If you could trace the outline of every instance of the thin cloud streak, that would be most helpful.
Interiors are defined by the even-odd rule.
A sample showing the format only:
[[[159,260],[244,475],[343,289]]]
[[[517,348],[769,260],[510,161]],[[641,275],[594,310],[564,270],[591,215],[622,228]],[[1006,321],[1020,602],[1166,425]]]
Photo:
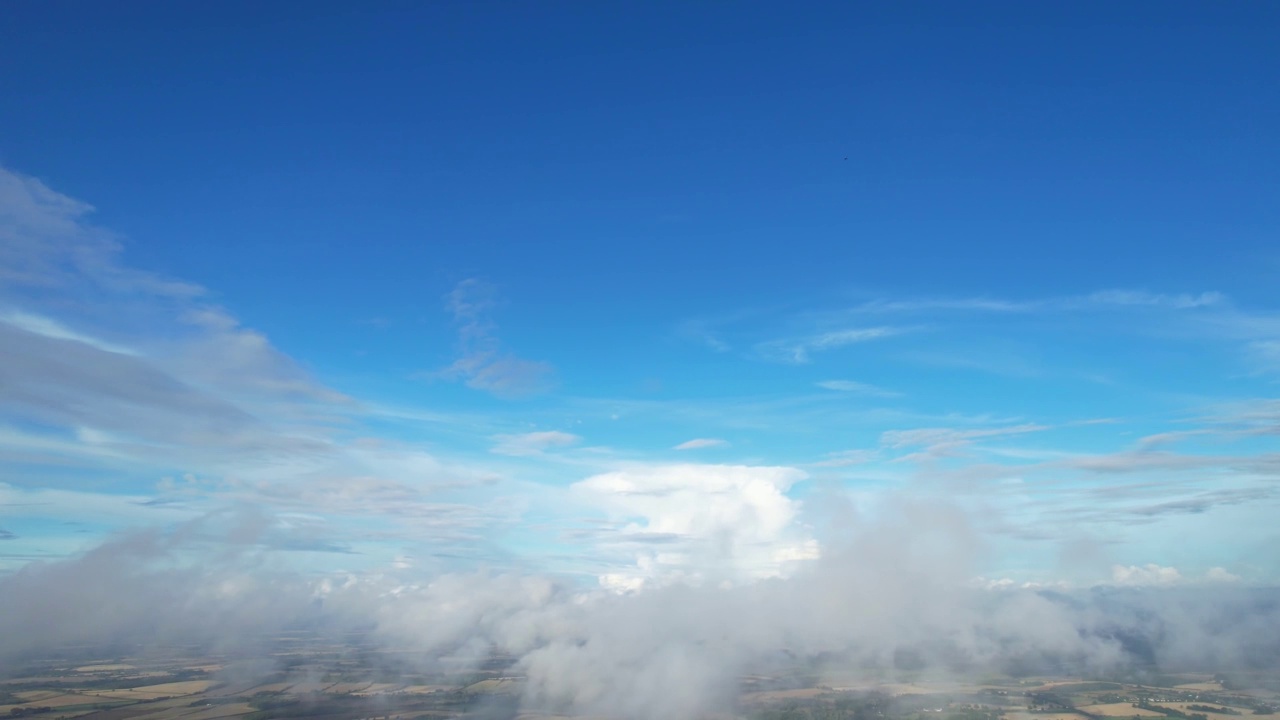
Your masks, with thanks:
[[[458,326],[459,356],[449,367],[435,374],[443,378],[461,378],[468,387],[488,392],[498,397],[508,399],[520,399],[546,392],[554,386],[554,369],[545,362],[525,360],[508,352],[496,334],[496,326],[490,316],[497,303],[496,287],[477,279],[468,279],[458,283],[446,297],[446,307],[452,314]]]

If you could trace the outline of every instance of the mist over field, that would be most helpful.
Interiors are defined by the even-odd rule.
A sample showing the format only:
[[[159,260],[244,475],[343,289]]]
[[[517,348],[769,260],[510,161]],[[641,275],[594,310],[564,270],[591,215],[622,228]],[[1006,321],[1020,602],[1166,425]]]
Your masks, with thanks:
[[[731,708],[742,676],[801,666],[825,685],[864,681],[868,687],[910,678],[957,679],[994,676],[1145,677],[1166,673],[1280,669],[1280,590],[1232,586],[1050,588],[976,587],[971,570],[978,552],[963,516],[944,506],[903,502],[882,522],[852,524],[823,543],[832,550],[783,577],[722,586],[681,582],[619,594],[534,574],[483,572],[421,576],[413,572],[325,577],[293,571],[271,554],[253,550],[256,538],[242,534],[231,548],[214,543],[208,518],[172,530],[125,533],[74,559],[29,565],[0,581],[0,652],[6,665],[69,646],[133,655],[190,644],[232,657],[264,677],[280,668],[267,640],[282,631],[306,629],[339,643],[346,633],[363,632],[373,646],[404,653],[405,664],[417,670],[479,668],[495,656],[510,659],[508,672],[525,678],[518,702],[529,710],[641,718],[690,717]],[[232,517],[215,518],[219,530],[252,519]]]

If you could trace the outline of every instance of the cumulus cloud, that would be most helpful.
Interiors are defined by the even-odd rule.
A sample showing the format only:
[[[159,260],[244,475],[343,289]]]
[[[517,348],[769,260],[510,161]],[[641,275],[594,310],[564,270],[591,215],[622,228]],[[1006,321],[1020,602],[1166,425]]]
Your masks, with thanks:
[[[1176,584],[1183,581],[1183,577],[1177,568],[1171,567],[1165,567],[1153,563],[1143,566],[1131,566],[1115,565],[1112,569],[1112,579],[1115,584],[1123,586],[1163,586]]]
[[[635,536],[654,533],[680,539],[656,551],[638,551],[633,569],[613,574],[611,582],[660,580],[664,577],[705,577],[730,581],[778,575],[789,562],[818,556],[817,542],[796,521],[801,505],[785,493],[807,475],[796,468],[734,465],[678,464],[674,465],[639,465],[592,476],[572,486],[592,507],[603,509],[614,530],[614,542],[624,542]]]
[[[715,448],[721,448],[729,446],[729,442],[725,440],[716,438],[695,438],[676,445],[673,449],[682,451]]]
[[[1206,579],[1211,582],[1221,582],[1232,583],[1241,581],[1240,576],[1236,575],[1221,567],[1211,567],[1206,574]]]

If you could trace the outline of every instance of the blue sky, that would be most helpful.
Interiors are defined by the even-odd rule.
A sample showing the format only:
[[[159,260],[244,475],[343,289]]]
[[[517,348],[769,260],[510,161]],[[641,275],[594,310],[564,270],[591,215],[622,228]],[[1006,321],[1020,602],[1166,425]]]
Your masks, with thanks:
[[[905,498],[955,508],[984,549],[974,574],[1017,582],[1274,582],[1280,423],[1280,242],[1280,99],[1274,89],[1280,10],[1266,4],[806,4],[375,3],[371,8],[332,4],[10,2],[0,25],[0,167],[0,332],[0,568],[80,552],[125,527],[166,526],[236,507],[261,514],[254,541],[313,571],[520,566],[625,588],[679,579],[740,581],[786,573]]]

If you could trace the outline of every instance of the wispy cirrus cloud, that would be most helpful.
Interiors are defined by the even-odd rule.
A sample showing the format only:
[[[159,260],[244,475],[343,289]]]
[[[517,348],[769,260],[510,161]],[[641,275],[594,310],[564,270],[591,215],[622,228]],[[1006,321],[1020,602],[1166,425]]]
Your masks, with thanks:
[[[1030,423],[1016,425],[988,428],[920,428],[905,430],[889,430],[881,434],[880,441],[883,446],[895,449],[914,447],[934,447],[942,445],[950,446],[967,443],[977,439],[1022,434],[1047,430],[1048,426]]]
[[[723,448],[729,446],[729,442],[725,440],[717,438],[695,438],[676,445],[673,449],[683,451],[716,448]]]
[[[1113,308],[1146,308],[1184,310],[1224,306],[1230,302],[1224,294],[1214,291],[1195,293],[1160,293],[1130,289],[1108,289],[1081,295],[1025,299],[1010,299],[983,297],[951,298],[877,299],[853,306],[844,311],[853,314],[899,313],[904,314],[941,313],[977,313],[1008,314],[1083,311]]]
[[[82,293],[86,288],[120,294],[137,294],[186,301],[202,296],[205,291],[199,286],[131,268],[121,262],[122,245],[113,234],[86,222],[94,210],[91,205],[60,194],[35,178],[0,168],[0,286],[54,289],[74,295]]]
[[[0,322],[30,333],[53,339],[74,341],[85,344],[106,352],[131,356],[138,354],[135,350],[100,339],[72,329],[52,318],[16,310],[11,310],[0,315]]]
[[[901,397],[903,394],[871,384],[848,380],[827,380],[816,383],[818,387],[829,390],[866,396],[885,398]]]
[[[869,464],[880,457],[879,451],[866,449],[853,449],[828,453],[823,460],[811,463],[812,467],[835,468],[848,467]]]
[[[517,399],[545,392],[554,385],[554,369],[547,363],[519,358],[505,349],[496,333],[497,327],[490,316],[497,303],[496,287],[477,279],[468,279],[458,283],[446,297],[446,307],[452,314],[458,326],[459,340],[459,357],[447,368],[436,374],[443,377],[461,378],[468,387],[488,392],[500,398]]]
[[[117,457],[165,464],[181,454],[186,458],[324,452],[326,429],[354,410],[351,399],[317,381],[296,362],[276,349],[264,334],[241,326],[229,313],[208,301],[201,287],[132,268],[123,262],[123,246],[116,237],[88,222],[92,207],[57,193],[35,179],[0,168],[0,305],[0,343],[9,351],[0,356],[0,399],[9,422],[36,423],[77,438],[91,451],[94,445],[108,446]],[[50,452],[55,444],[44,443],[42,452]]]
[[[0,368],[0,468],[42,468],[49,474],[8,472],[0,493],[13,506],[0,513],[48,523],[81,519],[100,532],[126,526],[162,525],[238,505],[252,506],[274,521],[268,536],[283,551],[347,552],[380,536],[382,542],[432,541],[437,552],[492,552],[487,544],[476,545],[495,524],[508,523],[521,506],[520,493],[497,495],[485,492],[499,477],[482,463],[438,459],[409,444],[362,436],[371,413],[362,403],[324,383],[273,344],[267,334],[244,325],[197,286],[127,267],[119,240],[86,222],[91,208],[16,173],[0,169]],[[492,299],[466,285],[449,300],[478,353],[487,350],[485,318]],[[499,361],[472,358],[469,382],[506,389],[514,382]],[[377,414],[378,425],[410,422]],[[373,516],[383,520],[374,534],[364,527]]]
[[[561,431],[539,431],[519,434],[501,434],[494,437],[496,444],[491,448],[491,452],[502,455],[515,456],[535,456],[543,454],[547,450],[570,447],[581,442],[582,438],[577,435]]]
[[[802,337],[769,341],[756,345],[756,351],[760,356],[767,360],[797,364],[805,364],[811,362],[813,354],[890,337],[907,332],[908,328],[878,326],[874,327],[845,328],[834,330],[830,330]]]

